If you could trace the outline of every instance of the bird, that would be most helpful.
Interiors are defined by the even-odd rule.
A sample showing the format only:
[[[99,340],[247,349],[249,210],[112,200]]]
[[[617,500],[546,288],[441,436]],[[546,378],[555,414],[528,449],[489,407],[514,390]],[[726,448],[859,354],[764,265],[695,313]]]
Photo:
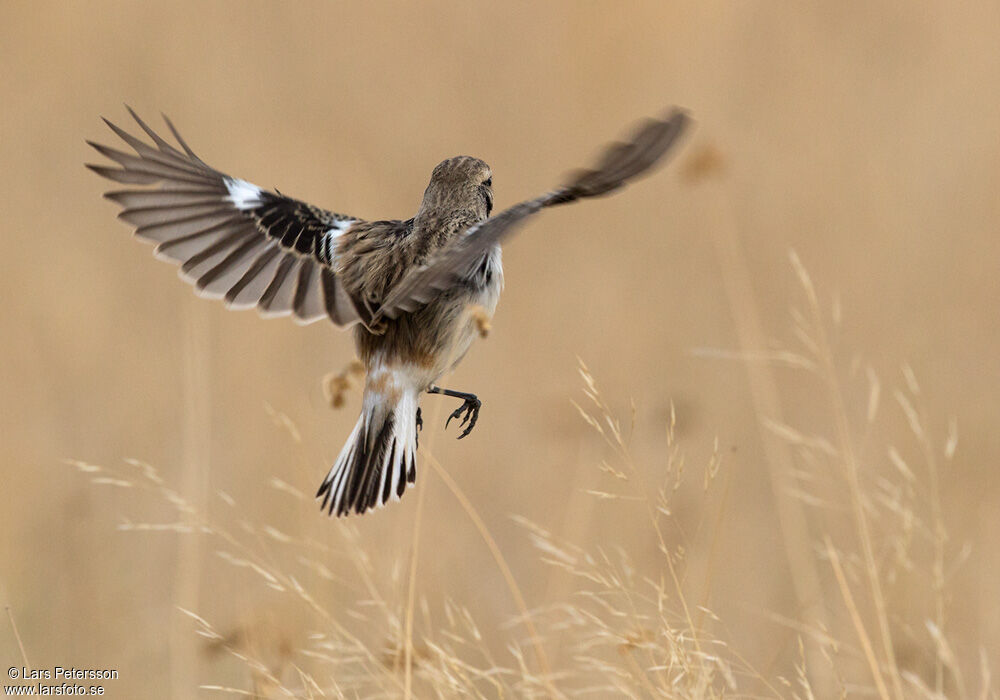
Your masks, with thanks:
[[[180,265],[179,274],[202,297],[221,299],[231,309],[256,308],[262,317],[289,316],[302,325],[326,318],[336,326],[353,329],[355,348],[366,373],[360,417],[316,494],[322,510],[331,515],[361,514],[399,500],[416,479],[416,455],[423,422],[419,404],[422,393],[438,394],[463,400],[446,421],[459,420],[460,439],[469,435],[477,423],[482,403],[476,394],[439,387],[437,382],[463,359],[477,332],[477,324],[493,316],[503,284],[500,242],[522,227],[526,220],[546,208],[612,193],[665,158],[692,121],[685,110],[673,108],[639,123],[627,139],[605,146],[594,167],[572,172],[561,185],[494,215],[493,171],[485,161],[469,156],[450,157],[435,166],[415,216],[405,220],[368,220],[327,210],[215,170],[194,153],[165,114],[163,118],[177,145],[160,136],[126,104],[126,109],[151,144],[102,117],[107,126],[132,150],[132,154],[88,140],[88,144],[115,165],[86,164],[96,174],[127,187],[103,195],[121,207],[118,217],[134,227],[135,237],[155,245],[154,256]]]

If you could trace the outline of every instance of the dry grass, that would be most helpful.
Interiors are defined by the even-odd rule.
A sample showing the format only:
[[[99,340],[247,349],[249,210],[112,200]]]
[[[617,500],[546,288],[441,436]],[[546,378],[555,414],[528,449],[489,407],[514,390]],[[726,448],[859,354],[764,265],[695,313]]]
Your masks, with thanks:
[[[610,504],[617,522],[636,521],[655,535],[656,557],[630,550],[629,540],[594,548],[557,536],[525,517],[512,516],[538,555],[531,577],[544,577],[546,568],[563,572],[573,582],[565,598],[538,601],[530,609],[497,541],[472,502],[430,450],[422,446],[423,471],[411,562],[377,566],[351,519],[314,523],[290,533],[256,520],[224,491],[214,495],[224,507],[209,519],[148,464],[129,459],[120,470],[71,461],[95,486],[136,490],[168,504],[176,517],[162,522],[121,522],[119,531],[148,533],[165,531],[203,540],[223,565],[213,577],[219,587],[259,586],[277,596],[269,605],[286,612],[276,625],[259,621],[230,630],[217,629],[207,612],[178,608],[204,640],[203,652],[213,658],[222,653],[243,665],[246,682],[238,687],[207,682],[201,689],[260,698],[377,698],[386,697],[491,698],[652,697],[675,698],[768,697],[995,698],[989,659],[959,659],[950,640],[948,581],[970,552],[952,547],[940,502],[940,472],[952,462],[958,444],[956,423],[948,420],[937,438],[914,372],[904,364],[891,409],[903,412],[909,434],[886,436],[878,431],[884,386],[875,372],[856,357],[846,364],[831,343],[842,312],[826,313],[809,274],[794,253],[790,257],[804,304],[793,308],[790,342],[774,348],[774,357],[801,370],[828,397],[829,434],[805,434],[795,426],[763,417],[763,425],[794,453],[794,473],[783,475],[787,491],[807,512],[814,567],[820,572],[826,625],[768,614],[769,622],[796,631],[794,676],[755,669],[727,639],[727,624],[711,610],[712,565],[703,581],[692,580],[687,550],[694,535],[675,515],[674,501],[686,486],[701,492],[697,527],[718,527],[726,516],[726,498],[712,498],[724,485],[726,466],[715,439],[708,462],[693,469],[676,434],[677,414],[672,404],[656,464],[639,464],[629,448],[637,414],[634,404],[625,419],[616,416],[586,364],[578,362],[585,400],[572,406],[603,443],[590,457],[603,483],[586,496]],[[417,547],[427,480],[440,477],[469,518],[467,523],[478,530],[508,588],[512,604],[507,625],[483,629],[476,620],[477,601],[432,600],[420,587],[417,556],[438,556]],[[305,510],[313,507],[308,497],[275,476],[270,484],[276,495]],[[302,439],[293,421],[269,408],[274,420],[295,443]],[[923,603],[914,607],[893,604],[903,587]],[[322,543],[316,527],[336,530],[335,544]],[[849,391],[860,378],[865,389],[854,402]],[[558,666],[552,666],[546,649],[562,651]],[[358,374],[352,365],[339,378]],[[299,628],[287,620],[308,620]]]

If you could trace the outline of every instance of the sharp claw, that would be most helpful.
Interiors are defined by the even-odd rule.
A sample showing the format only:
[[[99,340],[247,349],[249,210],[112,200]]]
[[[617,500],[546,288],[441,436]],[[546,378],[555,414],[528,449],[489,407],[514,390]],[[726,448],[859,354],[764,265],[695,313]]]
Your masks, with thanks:
[[[459,437],[458,439],[462,439],[470,434],[475,424],[474,420],[463,432]]]
[[[460,417],[462,412],[462,407],[461,407],[450,414],[446,422],[446,429],[447,429],[452,419],[456,419]]]
[[[462,424],[462,426],[467,426],[458,439],[461,439],[469,435],[475,426],[478,419],[478,415],[481,404],[478,401],[474,403],[470,402],[463,407],[465,414]]]
[[[449,426],[452,419],[461,419],[459,427],[464,429],[457,439],[461,439],[469,435],[476,424],[481,406],[481,402],[475,398],[467,398],[463,404],[449,415],[445,425],[446,430]]]

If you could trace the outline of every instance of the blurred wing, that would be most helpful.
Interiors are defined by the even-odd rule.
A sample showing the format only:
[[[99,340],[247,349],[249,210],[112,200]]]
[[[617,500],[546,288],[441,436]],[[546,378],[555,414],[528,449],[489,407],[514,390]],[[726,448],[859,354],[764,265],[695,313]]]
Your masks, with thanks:
[[[130,114],[154,143],[153,147],[106,120],[109,127],[137,154],[129,154],[88,141],[93,148],[122,167],[86,166],[101,176],[120,183],[155,187],[114,190],[104,195],[122,206],[119,217],[136,227],[135,234],[141,239],[156,244],[155,256],[180,264],[180,277],[194,286],[200,296],[223,299],[228,307],[240,309],[256,307],[263,316],[293,315],[298,323],[309,323],[325,317],[341,327],[359,320],[353,303],[332,271],[337,238],[358,221],[264,189],[213,169],[195,155],[164,116],[183,153],[159,136],[129,108]]]
[[[674,109],[664,119],[649,119],[639,125],[627,142],[611,144],[605,150],[595,168],[574,173],[567,184],[537,198],[523,202],[470,228],[424,265],[414,269],[400,280],[389,292],[373,316],[372,323],[376,323],[382,317],[395,318],[402,313],[414,311],[431,300],[442,291],[469,277],[495,244],[518,229],[527,218],[546,207],[611,193],[656,164],[675,144],[690,120],[684,112]]]

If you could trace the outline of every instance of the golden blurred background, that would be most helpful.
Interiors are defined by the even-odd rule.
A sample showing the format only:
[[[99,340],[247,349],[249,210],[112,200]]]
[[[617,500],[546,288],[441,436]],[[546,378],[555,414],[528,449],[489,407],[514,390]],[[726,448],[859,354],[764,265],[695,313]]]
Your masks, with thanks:
[[[9,608],[32,666],[118,667],[111,697],[194,697],[202,684],[248,687],[246,669],[226,655],[213,655],[178,606],[196,612],[224,631],[266,627],[295,647],[324,625],[220,557],[208,536],[117,531],[123,522],[169,522],[176,514],[159,497],[136,488],[99,488],[66,459],[128,471],[127,457],[145,461],[209,518],[262,523],[342,549],[342,526],[272,487],[275,476],[308,496],[315,490],[357,418],[358,394],[333,411],[321,383],[354,357],[350,336],[322,323],[303,328],[200,300],[117,221],[103,182],[82,167],[97,160],[83,139],[114,143],[99,115],[126,126],[125,101],[153,124],[166,112],[201,158],[220,170],[340,212],[367,218],[406,218],[414,212],[434,164],[457,153],[481,157],[493,167],[498,209],[545,190],[638,119],[676,103],[691,111],[697,127],[669,165],[617,196],[545,213],[505,247],[506,287],[489,338],[477,344],[447,385],[477,393],[485,403],[476,432],[461,443],[442,427],[452,402],[426,396],[424,439],[482,516],[532,609],[572,597],[577,579],[544,566],[515,514],[585,547],[626,546],[641,568],[658,557],[653,532],[618,503],[587,494],[607,486],[598,464],[610,456],[570,401],[586,402],[576,360],[583,359],[613,410],[626,418],[635,402],[632,453],[652,484],[660,481],[671,409],[690,471],[710,460],[717,439],[725,488],[704,500],[699,482],[680,493],[664,535],[685,547],[690,575],[682,584],[722,622],[715,631],[765,677],[794,676],[798,629],[781,621],[809,616],[792,571],[796,556],[820,547],[818,530],[789,532],[803,512],[812,525],[825,518],[780,482],[798,450],[775,445],[768,419],[834,440],[823,383],[802,370],[756,362],[773,342],[794,343],[792,311],[804,298],[788,252],[796,251],[827,309],[861,464],[886,463],[889,443],[908,459],[918,452],[893,393],[913,368],[927,430],[943,443],[954,418],[959,438],[953,459],[941,465],[941,510],[948,527],[947,634],[972,694],[983,657],[1000,674],[1000,487],[998,481],[1000,234],[1000,6],[933,2],[741,3],[524,3],[6,2],[0,5],[0,150],[4,253],[0,261],[3,473],[0,525],[0,603]],[[518,612],[499,569],[460,503],[423,459],[417,486],[400,504],[352,522],[383,590],[405,603],[417,540],[415,591],[434,616],[446,598],[472,608],[488,642]],[[927,630],[902,622],[930,617],[926,577],[917,569],[887,588],[900,666],[934,685]],[[831,627],[857,643],[827,564],[817,557]],[[881,379],[879,439],[864,430],[869,368]],[[8,620],[0,620],[0,660],[21,666],[22,655]],[[343,552],[323,560],[337,578],[357,583]],[[547,648],[552,664],[569,664],[571,653],[553,640]],[[331,585],[325,600],[351,604],[359,598]],[[281,414],[295,426],[300,442],[274,419]],[[216,494],[221,489],[238,504],[238,517]]]

